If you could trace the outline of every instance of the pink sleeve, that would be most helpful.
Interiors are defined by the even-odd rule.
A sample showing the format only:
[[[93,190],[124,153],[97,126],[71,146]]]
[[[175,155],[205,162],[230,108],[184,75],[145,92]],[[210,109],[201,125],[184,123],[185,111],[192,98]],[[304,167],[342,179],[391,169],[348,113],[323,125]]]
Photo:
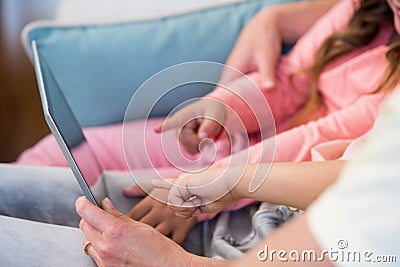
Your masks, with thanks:
[[[383,98],[383,94],[369,94],[361,97],[352,104],[342,109],[327,115],[319,119],[281,133],[275,136],[275,141],[271,138],[264,140],[249,148],[250,152],[249,163],[268,162],[261,154],[266,144],[275,143],[275,151],[274,162],[294,162],[311,160],[311,148],[317,144],[327,141],[338,139],[354,139],[366,133],[373,125],[378,112],[379,105]],[[229,158],[224,158],[214,164],[215,167],[224,167],[229,162]],[[242,158],[233,160],[236,162],[246,159],[244,151],[232,156],[232,158],[240,156]]]
[[[306,161],[311,159],[311,148],[317,144],[328,141],[338,139],[354,139],[364,134],[372,127],[376,117],[380,102],[383,98],[383,94],[369,94],[361,97],[352,104],[344,108],[319,119],[281,133],[271,138],[266,139],[250,147],[249,150],[245,150],[228,157],[222,159],[214,163],[213,167],[222,168],[233,162],[236,164],[240,162],[244,163],[246,162],[250,163],[269,162],[270,157],[270,153],[266,153],[265,149],[271,149],[275,148],[274,162],[291,162]]]
[[[259,130],[258,123],[254,114],[256,114],[257,110],[262,113],[269,109],[271,110],[276,125],[280,125],[286,119],[296,112],[296,111],[304,102],[307,97],[308,91],[295,93],[288,83],[287,75],[279,75],[283,77],[279,82],[279,86],[271,90],[263,90],[259,89],[261,84],[260,76],[257,72],[249,73],[246,77],[239,78],[231,82],[228,86],[230,90],[218,87],[212,92],[205,97],[207,97],[221,101],[231,108],[239,117],[244,124],[249,133],[254,132]],[[249,83],[245,83],[245,87],[241,85],[245,79],[249,79],[254,82],[254,86],[249,89]],[[266,101],[260,101],[260,98],[264,98]]]
[[[361,97],[351,105],[321,118],[277,135],[275,140],[276,148],[274,161],[279,162],[302,161],[311,160],[311,147],[322,142],[338,139],[354,139],[364,134],[371,129],[376,118],[380,102],[383,98],[382,94],[372,94]]]

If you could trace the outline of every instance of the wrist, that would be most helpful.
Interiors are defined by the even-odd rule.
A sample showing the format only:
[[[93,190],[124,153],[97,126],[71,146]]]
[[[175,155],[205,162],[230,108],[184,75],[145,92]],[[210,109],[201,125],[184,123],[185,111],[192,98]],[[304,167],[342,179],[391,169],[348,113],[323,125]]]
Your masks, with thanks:
[[[257,181],[264,182],[266,177],[269,173],[271,165],[267,164],[248,164],[246,168],[246,170],[240,180],[237,184],[232,191],[232,197],[236,198],[235,199],[235,200],[239,200],[245,198],[247,198],[254,199],[254,195],[249,191],[250,184],[253,180]]]
[[[249,190],[248,190],[251,179],[253,176],[253,166],[251,165],[246,165],[246,170],[243,174],[239,181],[233,189],[232,188],[231,194],[233,199],[238,201],[244,198],[249,198]]]

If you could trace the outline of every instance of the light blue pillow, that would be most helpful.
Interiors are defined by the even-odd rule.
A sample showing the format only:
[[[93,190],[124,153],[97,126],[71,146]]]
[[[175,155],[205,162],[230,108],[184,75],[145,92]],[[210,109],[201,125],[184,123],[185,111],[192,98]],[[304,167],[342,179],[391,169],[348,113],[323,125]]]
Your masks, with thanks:
[[[39,51],[53,73],[75,114],[82,126],[91,126],[108,124],[122,121],[126,108],[133,94],[142,83],[152,75],[172,65],[189,61],[213,61],[223,63],[229,54],[241,29],[252,16],[265,6],[295,0],[251,0],[239,3],[156,20],[103,25],[55,26],[44,26],[33,28],[28,35],[28,41],[36,40]],[[200,84],[191,86],[192,90],[184,95],[176,95],[164,100],[163,105],[158,105],[159,109],[153,112],[155,116],[164,115],[182,101],[208,93],[213,87]],[[145,116],[139,112],[137,118]],[[160,92],[148,92],[156,95]]]

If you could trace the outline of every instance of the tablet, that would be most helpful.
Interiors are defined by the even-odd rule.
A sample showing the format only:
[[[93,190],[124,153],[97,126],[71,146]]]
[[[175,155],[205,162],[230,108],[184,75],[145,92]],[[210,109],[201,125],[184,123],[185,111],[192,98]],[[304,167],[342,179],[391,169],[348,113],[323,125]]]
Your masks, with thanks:
[[[66,99],[50,69],[46,63],[44,58],[40,55],[37,44],[34,40],[32,44],[34,65],[45,119],[49,127],[71,168],[74,175],[87,199],[96,205],[101,207],[101,202],[107,195],[104,181],[101,176],[103,171],[99,162],[89,145],[85,137],[81,127]]]

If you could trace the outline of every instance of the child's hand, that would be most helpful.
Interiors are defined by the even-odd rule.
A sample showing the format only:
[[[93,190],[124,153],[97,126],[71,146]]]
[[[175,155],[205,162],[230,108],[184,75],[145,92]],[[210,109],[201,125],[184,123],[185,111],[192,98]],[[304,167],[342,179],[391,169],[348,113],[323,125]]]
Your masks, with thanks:
[[[170,236],[172,240],[179,244],[183,243],[187,235],[191,229],[195,226],[197,222],[196,218],[185,219],[176,215],[167,205],[161,202],[156,200],[149,196],[147,196],[130,210],[127,215],[129,217],[133,219],[149,225],[153,227],[161,233],[166,236]],[[165,195],[167,195],[169,191],[156,189],[150,194],[159,199],[166,198]]]
[[[200,148],[200,143],[203,139],[210,138],[214,140],[222,133],[224,124],[226,120],[226,112],[224,104],[216,100],[204,98],[180,110],[171,117],[167,118],[163,124],[158,125],[155,129],[156,132],[161,133],[161,132],[173,129],[177,129],[179,134],[179,139],[186,151],[192,154],[198,153]]]
[[[244,171],[242,166],[236,166],[226,169],[216,169],[218,168],[209,169],[200,173],[193,174],[189,173],[185,173],[181,175],[176,179],[162,180],[152,180],[152,185],[157,188],[171,189],[168,196],[168,204],[170,208],[184,217],[187,218],[198,215],[202,213],[213,213],[221,211],[229,207],[241,198],[238,194],[235,188]]]

